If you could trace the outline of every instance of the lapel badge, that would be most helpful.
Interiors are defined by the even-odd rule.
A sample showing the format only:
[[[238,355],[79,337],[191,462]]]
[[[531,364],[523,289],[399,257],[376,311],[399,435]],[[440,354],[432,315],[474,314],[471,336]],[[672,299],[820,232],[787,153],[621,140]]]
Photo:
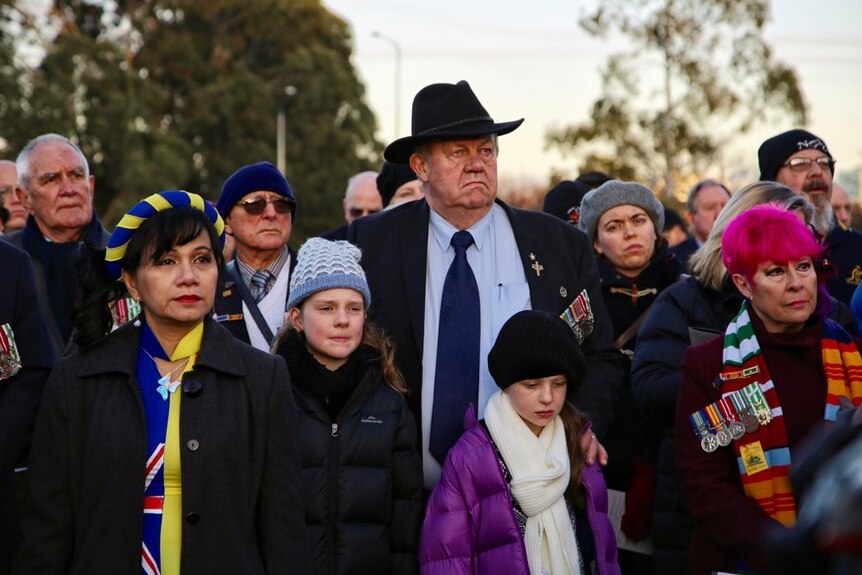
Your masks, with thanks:
[[[568,294],[567,289],[563,286],[561,286],[559,292],[561,297],[566,298]]]
[[[530,266],[536,273],[537,277],[540,277],[541,272],[544,268],[537,260],[536,256],[531,252],[528,257],[534,263]]]

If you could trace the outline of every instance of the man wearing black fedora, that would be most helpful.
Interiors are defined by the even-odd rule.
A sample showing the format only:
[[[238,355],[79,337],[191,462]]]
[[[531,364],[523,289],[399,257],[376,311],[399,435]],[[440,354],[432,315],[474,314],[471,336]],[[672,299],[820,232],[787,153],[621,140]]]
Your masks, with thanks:
[[[516,130],[524,119],[496,124],[465,80],[454,84],[431,84],[418,92],[413,103],[411,136],[393,141],[383,154],[390,163],[409,164],[423,185],[425,198],[352,222],[346,239],[360,247],[373,299],[368,313],[394,341],[396,360],[408,387],[407,401],[420,425],[426,488],[436,484],[445,454],[461,434],[464,412],[473,404],[481,417],[487,400],[497,387],[487,369],[487,355],[502,324],[518,311],[532,308],[560,314],[578,336],[589,364],[584,384],[571,399],[590,415],[599,438],[612,415],[611,409],[623,379],[617,353],[612,350],[612,328],[602,301],[596,264],[587,236],[548,214],[511,208],[497,198],[497,137]],[[597,443],[591,434],[584,434],[588,439],[585,448],[589,460],[596,456]]]

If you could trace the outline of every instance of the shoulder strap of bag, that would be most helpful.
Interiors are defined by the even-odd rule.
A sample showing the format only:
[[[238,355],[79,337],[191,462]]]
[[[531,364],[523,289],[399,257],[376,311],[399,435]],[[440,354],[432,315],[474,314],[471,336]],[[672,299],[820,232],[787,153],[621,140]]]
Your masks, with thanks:
[[[620,350],[636,335],[648,312],[651,307],[651,305],[613,342],[613,347],[618,350]]]
[[[249,310],[255,322],[261,333],[270,346],[274,341],[274,335],[268,324],[259,309],[255,301],[247,287],[242,280],[238,267],[234,264],[226,267],[234,281],[237,291]]]

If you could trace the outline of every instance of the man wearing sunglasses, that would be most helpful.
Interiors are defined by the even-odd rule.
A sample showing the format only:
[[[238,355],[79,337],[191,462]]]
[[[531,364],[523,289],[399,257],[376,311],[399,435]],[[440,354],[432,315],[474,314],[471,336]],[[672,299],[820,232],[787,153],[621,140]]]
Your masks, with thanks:
[[[383,209],[383,201],[382,196],[377,186],[377,179],[378,173],[373,171],[365,171],[354,175],[349,179],[343,201],[344,216],[346,224],[338,228],[322,233],[320,237],[333,241],[346,239],[348,225],[357,218],[376,213]]]
[[[235,259],[228,264],[225,285],[215,305],[216,319],[239,339],[267,352],[283,323],[285,307],[289,293],[289,276],[295,264],[295,255],[288,246],[296,211],[296,199],[286,179],[274,165],[267,161],[240,168],[225,181],[215,205],[225,220],[227,234],[233,237],[235,245]]]
[[[18,198],[15,191],[18,182],[17,173],[15,162],[8,160],[0,160],[0,202],[9,213],[9,218],[5,226],[5,233],[10,233],[22,229],[26,222],[28,214]]]
[[[787,186],[808,199],[815,209],[813,225],[823,237],[823,243],[828,249],[828,257],[837,272],[827,282],[827,288],[832,296],[849,305],[854,291],[862,276],[862,234],[838,225],[831,203],[835,161],[824,141],[813,133],[802,129],[795,129],[777,135],[764,141],[758,151],[761,181],[773,181]]]

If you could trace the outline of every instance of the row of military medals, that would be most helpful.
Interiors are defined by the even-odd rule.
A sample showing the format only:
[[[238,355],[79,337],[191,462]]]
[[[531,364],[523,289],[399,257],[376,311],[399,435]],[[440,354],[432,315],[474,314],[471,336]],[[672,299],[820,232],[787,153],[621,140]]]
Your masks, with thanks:
[[[703,450],[709,454],[721,447],[726,447],[734,440],[739,440],[747,433],[755,433],[761,425],[767,425],[772,419],[772,413],[758,383],[754,382],[744,388],[728,394],[710,405],[691,414],[690,421]]]
[[[0,381],[10,378],[18,373],[21,368],[21,359],[16,345],[13,331],[10,324],[7,323],[0,326]]]

